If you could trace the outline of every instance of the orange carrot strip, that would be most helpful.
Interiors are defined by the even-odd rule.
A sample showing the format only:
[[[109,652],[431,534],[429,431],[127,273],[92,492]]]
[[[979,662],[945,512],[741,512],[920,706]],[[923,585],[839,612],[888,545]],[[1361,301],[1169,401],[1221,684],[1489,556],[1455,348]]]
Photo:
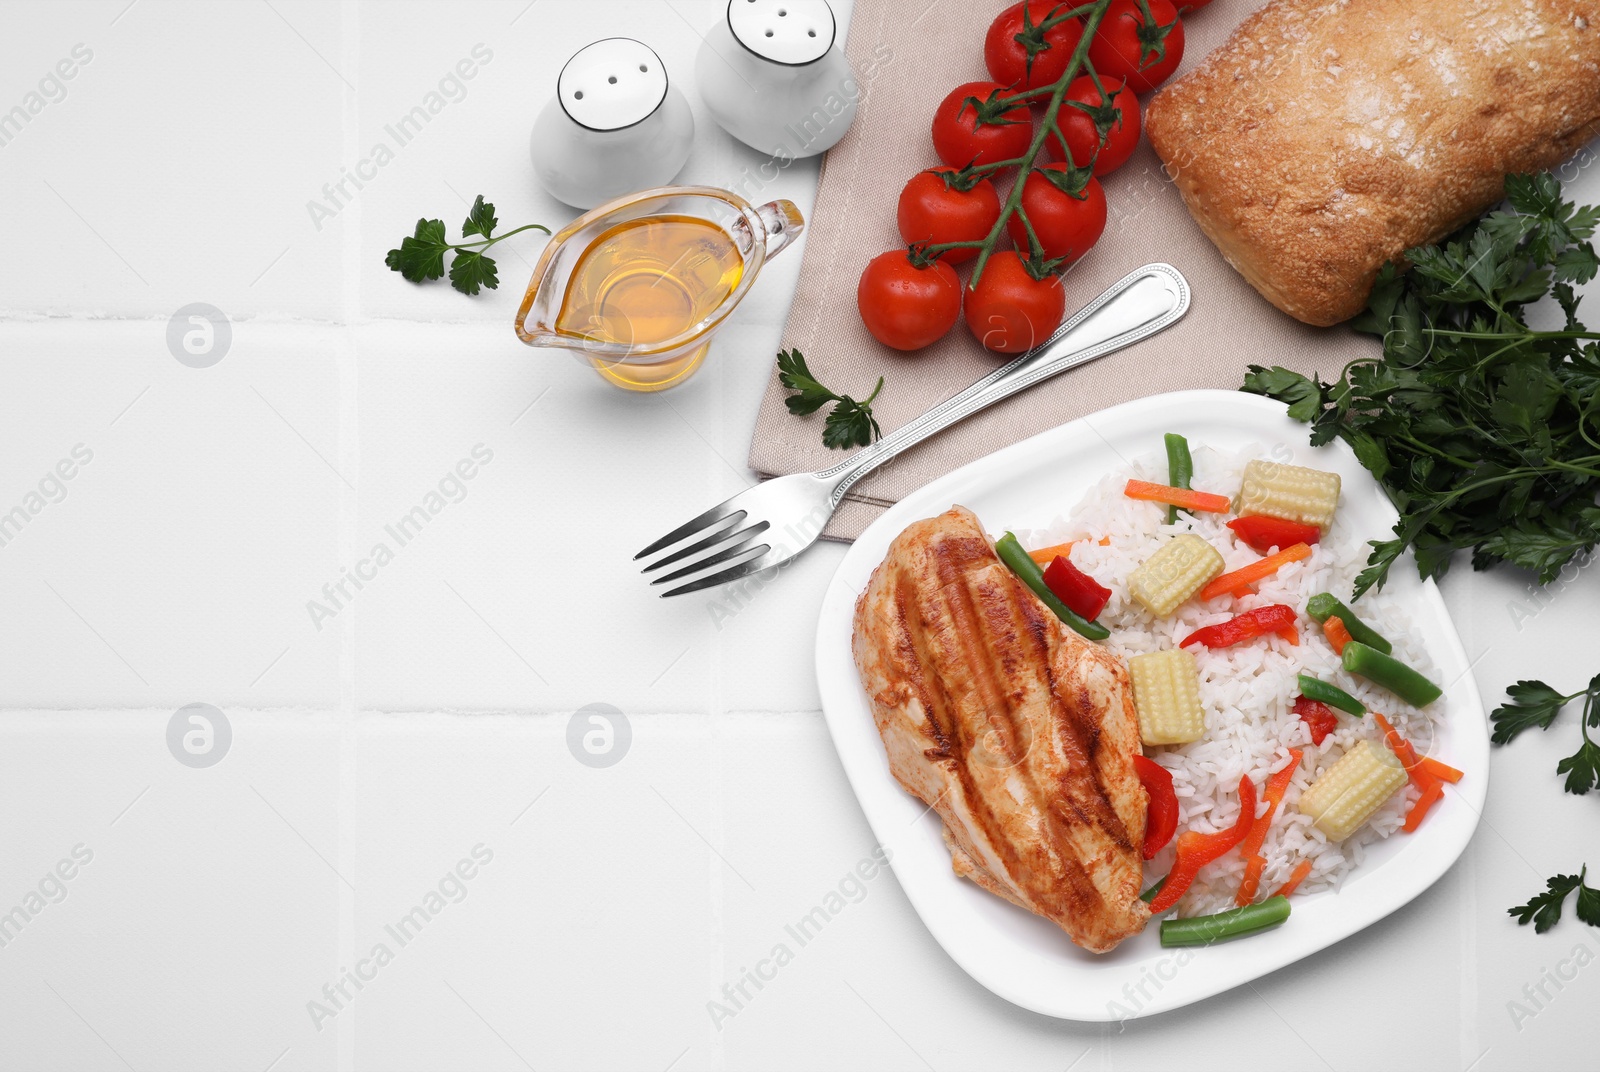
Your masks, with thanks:
[[[1064,557],[1069,555],[1075,541],[1068,541],[1059,544],[1028,552],[1030,558],[1042,566],[1047,566],[1058,556]]]
[[[1236,905],[1242,907],[1250,904],[1254,899],[1266,861],[1264,857],[1259,855],[1251,855],[1247,859],[1245,872],[1236,897]]]
[[[1292,871],[1289,880],[1273,895],[1287,897],[1293,894],[1308,875],[1312,868],[1311,860],[1301,860]]]
[[[1323,624],[1323,629],[1325,636],[1334,649],[1336,653],[1342,655],[1345,645],[1354,639],[1342,620],[1337,616],[1329,616]]]
[[[1421,823],[1429,809],[1442,797],[1443,790],[1441,781],[1427,770],[1417,755],[1413,746],[1401,736],[1381,713],[1372,712],[1375,721],[1383,732],[1390,747],[1405,768],[1411,781],[1420,790],[1420,796],[1408,809],[1402,829],[1409,833],[1415,831]]]
[[[1459,782],[1463,776],[1463,772],[1431,757],[1425,756],[1419,759],[1423,769],[1437,778],[1453,784]]]
[[[1292,748],[1289,753],[1289,762],[1269,778],[1264,793],[1267,809],[1262,815],[1256,818],[1250,831],[1242,844],[1241,853],[1245,858],[1260,854],[1269,827],[1303,756],[1303,751]]]
[[[1220,575],[1202,589],[1200,599],[1211,599],[1224,594],[1240,595],[1252,584],[1272,575],[1285,565],[1309,557],[1311,550],[1308,544],[1299,543],[1234,571]]]
[[[1429,810],[1443,795],[1443,783],[1429,775],[1429,782],[1422,790],[1421,795],[1408,811],[1402,829],[1410,834],[1416,830]]]
[[[1193,511],[1223,513],[1228,512],[1231,506],[1229,497],[1137,480],[1129,480],[1125,488],[1125,496],[1136,499],[1159,502]]]

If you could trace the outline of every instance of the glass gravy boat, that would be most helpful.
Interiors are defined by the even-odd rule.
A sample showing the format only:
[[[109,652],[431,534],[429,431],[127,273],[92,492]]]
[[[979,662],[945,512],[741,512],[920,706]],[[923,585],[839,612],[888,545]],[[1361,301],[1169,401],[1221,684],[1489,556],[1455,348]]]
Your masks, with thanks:
[[[764,263],[794,241],[805,225],[795,204],[781,199],[756,207],[731,192],[709,187],[683,186],[650,189],[597,206],[554,235],[537,262],[515,321],[517,335],[530,346],[570,349],[587,359],[608,382],[633,391],[657,391],[683,383],[703,362],[712,335],[747,293]]]

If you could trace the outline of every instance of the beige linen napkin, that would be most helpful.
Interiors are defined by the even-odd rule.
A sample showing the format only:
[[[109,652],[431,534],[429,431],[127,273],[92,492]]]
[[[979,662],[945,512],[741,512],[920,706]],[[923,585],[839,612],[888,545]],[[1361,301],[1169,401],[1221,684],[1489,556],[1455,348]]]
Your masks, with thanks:
[[[960,82],[988,79],[982,57],[983,34],[1004,0],[936,0],[926,9],[898,0],[856,0],[846,48],[863,87],[857,119],[826,158],[808,230],[798,287],[783,336],[783,346],[799,348],[820,380],[835,390],[862,398],[882,374],[887,383],[873,408],[885,432],[901,426],[1009,359],[985,352],[962,323],[928,349],[907,354],[879,345],[863,327],[856,309],[856,283],[867,261],[882,251],[902,246],[895,220],[898,192],[917,170],[938,164],[929,135],[932,112],[943,95]],[[1308,328],[1273,308],[1230,268],[1193,222],[1147,143],[1104,183],[1110,212],[1102,240],[1066,277],[1069,314],[1140,264],[1165,260],[1185,274],[1193,290],[1192,307],[1181,322],[1150,339],[1054,378],[983,411],[911,450],[858,482],[824,531],[824,537],[852,540],[896,500],[944,473],[1031,435],[1106,407],[1148,395],[1191,388],[1238,388],[1248,363],[1279,364],[1329,378],[1352,358],[1374,354],[1377,341],[1342,328]],[[751,468],[766,476],[821,470],[846,456],[821,446],[822,411],[804,419],[787,413],[775,370],[758,413],[749,460]],[[1259,0],[1217,0],[1185,19],[1186,47],[1181,74],[1223,41]]]

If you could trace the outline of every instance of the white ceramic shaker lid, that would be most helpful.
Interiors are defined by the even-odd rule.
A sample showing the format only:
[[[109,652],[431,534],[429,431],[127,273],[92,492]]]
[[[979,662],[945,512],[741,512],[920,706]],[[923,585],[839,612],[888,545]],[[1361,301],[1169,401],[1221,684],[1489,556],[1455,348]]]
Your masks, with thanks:
[[[647,44],[628,38],[610,38],[591,43],[572,56],[558,78],[558,98],[567,115],[581,126],[597,131],[612,131],[636,125],[655,112],[667,95],[668,85],[666,70],[659,56]]]
[[[833,46],[836,30],[834,14],[826,0],[729,0],[728,23],[736,40],[754,54],[769,61],[790,66],[800,66],[812,63],[826,55]]]

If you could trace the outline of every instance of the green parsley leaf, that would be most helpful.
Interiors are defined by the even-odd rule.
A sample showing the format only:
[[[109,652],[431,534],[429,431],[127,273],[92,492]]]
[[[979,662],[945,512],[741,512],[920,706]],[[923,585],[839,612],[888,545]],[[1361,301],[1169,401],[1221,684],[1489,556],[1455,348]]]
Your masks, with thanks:
[[[386,256],[386,264],[393,270],[400,272],[405,279],[414,282],[437,279],[444,273],[443,257],[450,247],[445,235],[445,226],[441,220],[418,219],[413,236],[403,237],[399,249],[391,249]]]
[[[1493,731],[1491,739],[1494,744],[1508,744],[1524,731],[1536,726],[1541,729],[1548,729],[1564,706],[1572,697],[1564,696],[1542,681],[1532,680],[1520,680],[1506,690],[1511,702],[1496,708],[1490,715]]]
[[[498,224],[493,203],[485,203],[483,196],[479,193],[462,228],[463,236],[479,234],[486,238],[490,238],[493,228]]]
[[[793,414],[800,416],[812,414],[830,402],[835,404],[825,418],[822,436],[823,444],[830,449],[847,449],[853,447],[865,447],[881,436],[881,430],[870,406],[885,385],[881,376],[872,392],[863,402],[835,393],[823,385],[810,371],[801,352],[793,348],[778,352],[777,359],[780,384],[785,388],[796,393],[785,397],[786,408]]]
[[[1577,752],[1561,760],[1557,766],[1557,773],[1567,775],[1564,786],[1567,792],[1583,796],[1600,781],[1600,747],[1590,740],[1585,730],[1583,740]]]
[[[1578,875],[1558,875],[1548,879],[1546,891],[1536,895],[1524,904],[1508,909],[1508,913],[1515,918],[1520,926],[1533,921],[1536,934],[1543,934],[1560,920],[1564,901],[1568,894],[1582,886],[1586,871],[1586,867]],[[1595,891],[1590,891],[1592,897]]]
[[[454,288],[469,295],[478,295],[480,285],[494,290],[498,285],[496,262],[479,251],[457,250],[449,272],[450,282]]]
[[[802,416],[811,414],[829,402],[839,399],[812,376],[801,352],[797,350],[785,350],[776,355],[781,386],[800,393],[785,397],[786,408],[793,414]]]

